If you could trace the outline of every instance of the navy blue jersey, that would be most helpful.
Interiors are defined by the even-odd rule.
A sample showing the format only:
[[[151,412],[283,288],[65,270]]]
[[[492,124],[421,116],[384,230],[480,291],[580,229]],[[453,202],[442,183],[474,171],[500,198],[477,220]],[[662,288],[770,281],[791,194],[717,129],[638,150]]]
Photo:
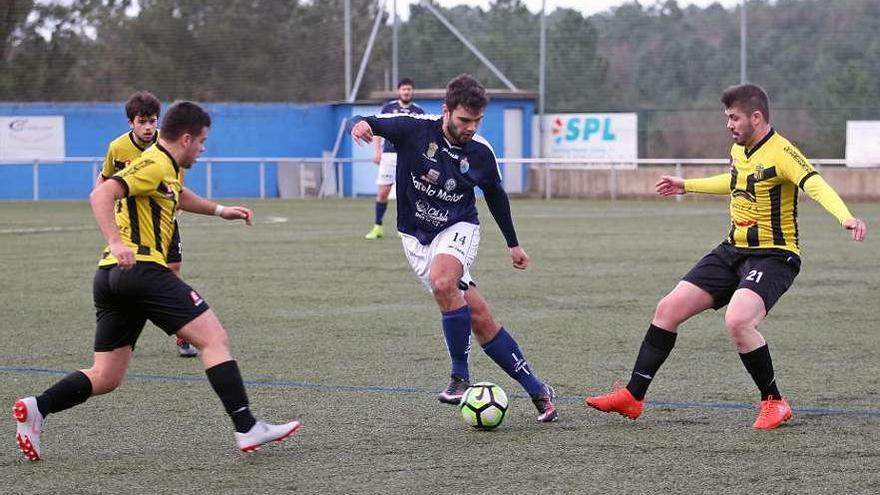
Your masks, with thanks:
[[[412,101],[408,107],[402,107],[399,100],[393,100],[384,104],[379,114],[425,114],[424,110]],[[382,153],[395,153],[395,147],[390,141],[386,139],[383,145]]]
[[[366,121],[375,134],[391,142],[397,150],[396,190],[397,196],[397,227],[400,232],[414,236],[424,245],[430,244],[439,232],[458,222],[479,223],[475,199],[474,188],[478,186],[483,190],[491,211],[510,246],[517,246],[508,200],[503,188],[499,169],[493,149],[485,139],[478,135],[462,146],[452,145],[446,139],[442,130],[442,115],[381,114],[357,119]]]

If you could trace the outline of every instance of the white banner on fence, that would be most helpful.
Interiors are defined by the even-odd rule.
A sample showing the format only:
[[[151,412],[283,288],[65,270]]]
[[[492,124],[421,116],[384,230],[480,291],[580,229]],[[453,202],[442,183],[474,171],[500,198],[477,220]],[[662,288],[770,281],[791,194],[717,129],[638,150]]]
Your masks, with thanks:
[[[7,116],[0,118],[0,160],[16,160],[31,161],[35,159],[42,160],[59,160],[64,158],[65,154],[64,123],[64,116]]]
[[[636,113],[579,113],[577,114],[545,114],[544,119],[544,156],[552,158],[583,158],[593,160],[625,161],[633,160],[632,167],[638,157],[638,130]]]
[[[880,166],[880,121],[847,121],[845,158],[847,167],[867,167]]]

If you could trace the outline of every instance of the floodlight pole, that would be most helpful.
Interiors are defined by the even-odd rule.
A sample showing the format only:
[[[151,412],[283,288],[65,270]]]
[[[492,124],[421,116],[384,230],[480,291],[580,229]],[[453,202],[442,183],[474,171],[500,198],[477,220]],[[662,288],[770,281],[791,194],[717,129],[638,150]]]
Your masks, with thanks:
[[[397,9],[397,0],[393,0],[392,5],[393,13],[392,36],[392,66],[391,83],[395,87],[399,80],[398,49],[398,37],[399,21]]]
[[[377,13],[365,51],[363,55],[354,85],[347,97],[347,102],[354,102],[362,81],[374,44],[384,12],[384,4],[383,0],[377,0],[376,4],[377,8]]]
[[[351,0],[344,0],[344,62],[345,92],[346,99],[351,92],[352,83],[351,78],[351,60],[352,56],[351,23]]]
[[[539,136],[538,145],[538,157],[543,158],[545,153],[544,146],[545,124],[544,126],[545,103],[545,76],[546,62],[545,58],[546,52],[546,0],[542,0],[540,24],[539,51],[539,111],[538,132]]]
[[[747,23],[746,8],[747,0],[741,0],[741,11],[740,34],[741,38],[740,55],[740,83],[744,85],[747,81],[746,63],[747,51],[746,49],[747,45]]]
[[[514,84],[486,57],[468,40],[427,0],[421,0],[420,4],[424,7],[433,15],[455,36],[497,77],[512,91],[518,90]]]

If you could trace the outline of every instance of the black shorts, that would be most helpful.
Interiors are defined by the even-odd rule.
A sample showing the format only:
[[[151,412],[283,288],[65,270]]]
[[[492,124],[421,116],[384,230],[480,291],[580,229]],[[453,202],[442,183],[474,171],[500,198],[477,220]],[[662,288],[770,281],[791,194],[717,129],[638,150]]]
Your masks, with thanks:
[[[713,309],[718,309],[728,304],[735,290],[746,287],[758,294],[764,302],[765,310],[769,311],[792,284],[800,269],[801,261],[798,255],[779,249],[753,250],[737,248],[726,243],[722,243],[705,256],[682,278],[706,291],[713,297]]]
[[[125,346],[134,346],[148,319],[170,336],[210,308],[201,296],[171,270],[156,263],[138,262],[131,270],[123,271],[116,266],[99,268],[94,276],[93,290],[97,321],[94,348],[96,352],[110,351]]]
[[[180,238],[179,226],[176,218],[174,221],[174,227],[171,240],[166,258],[166,263],[182,263],[182,246]]]

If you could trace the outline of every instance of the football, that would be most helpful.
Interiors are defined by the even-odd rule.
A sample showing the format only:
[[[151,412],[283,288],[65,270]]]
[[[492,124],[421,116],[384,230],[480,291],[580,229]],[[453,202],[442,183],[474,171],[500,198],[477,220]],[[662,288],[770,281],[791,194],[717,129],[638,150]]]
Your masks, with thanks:
[[[502,388],[495,384],[487,382],[481,382],[473,385],[466,390],[459,405],[460,414],[466,423],[477,429],[492,429],[501,425],[508,409],[508,398]]]

